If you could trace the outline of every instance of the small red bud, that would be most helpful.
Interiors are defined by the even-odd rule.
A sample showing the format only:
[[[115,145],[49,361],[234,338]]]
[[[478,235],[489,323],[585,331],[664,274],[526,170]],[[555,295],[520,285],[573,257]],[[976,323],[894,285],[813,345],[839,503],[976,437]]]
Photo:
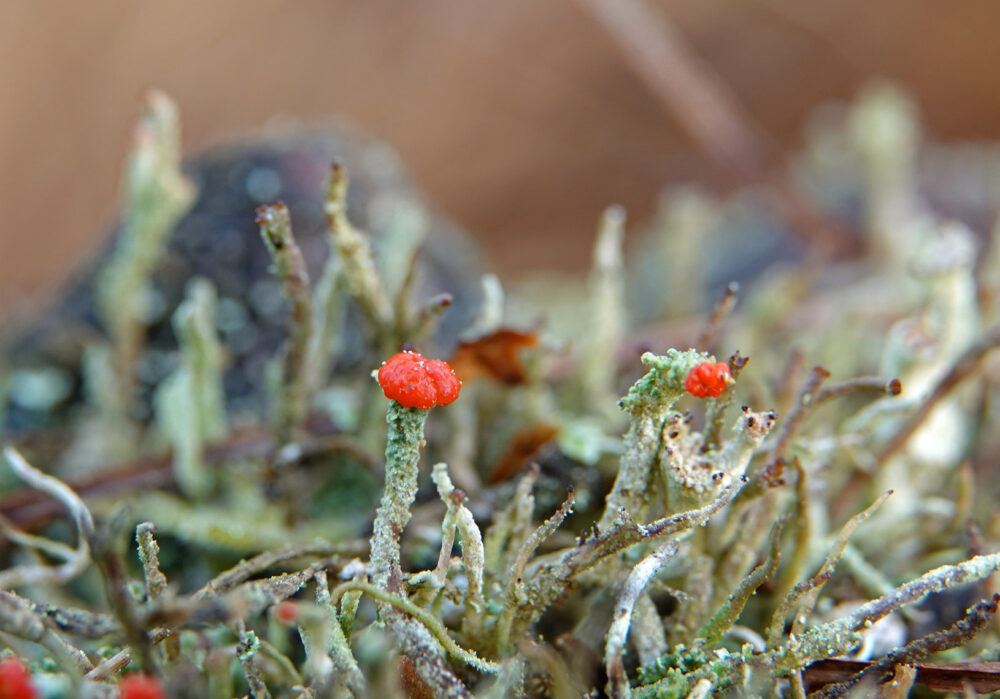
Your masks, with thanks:
[[[387,397],[398,402],[404,407],[427,409],[437,406],[448,405],[458,398],[461,387],[461,383],[450,366],[442,360],[428,359],[415,352],[405,351],[393,356],[383,364],[378,373],[378,381]]]
[[[725,362],[714,363],[710,362],[702,362],[691,369],[685,381],[685,389],[692,395],[699,398],[718,397],[731,381],[729,367]]]
[[[119,693],[120,699],[165,699],[165,693],[162,684],[158,679],[142,674],[130,674],[119,681]]]
[[[31,676],[26,666],[19,659],[12,657],[8,657],[0,661],[0,699],[34,699],[38,696],[37,691],[31,681]]]
[[[281,623],[286,625],[290,625],[295,622],[298,617],[298,606],[295,602],[286,600],[281,602],[275,606],[274,611],[275,618]]]
[[[256,214],[255,223],[261,226],[265,225],[268,221],[268,208],[265,204],[256,208]]]

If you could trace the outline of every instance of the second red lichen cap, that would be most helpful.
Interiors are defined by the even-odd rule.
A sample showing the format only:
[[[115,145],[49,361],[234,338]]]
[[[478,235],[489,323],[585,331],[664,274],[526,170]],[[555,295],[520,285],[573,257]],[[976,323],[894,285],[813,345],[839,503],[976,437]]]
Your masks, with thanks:
[[[450,404],[459,397],[461,383],[449,365],[442,360],[428,359],[416,352],[404,351],[393,356],[382,365],[378,372],[378,381],[387,397],[396,401],[405,407],[426,409]]]
[[[710,362],[704,362],[697,365],[690,370],[685,382],[685,389],[692,395],[699,398],[718,397],[732,380],[730,376],[729,365],[723,362],[714,363]]]
[[[14,699],[35,699],[38,695],[37,691],[32,682],[30,673],[25,665],[19,659],[8,657],[0,661],[0,697]]]

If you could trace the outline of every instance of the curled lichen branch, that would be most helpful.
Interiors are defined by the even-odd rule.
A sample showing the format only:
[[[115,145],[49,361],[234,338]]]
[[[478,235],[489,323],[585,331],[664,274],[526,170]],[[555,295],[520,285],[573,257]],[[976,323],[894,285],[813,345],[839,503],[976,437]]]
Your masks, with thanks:
[[[605,664],[608,678],[607,689],[610,696],[623,699],[631,696],[629,682],[622,659],[635,604],[649,582],[665,563],[677,553],[678,543],[674,540],[668,540],[654,552],[634,566],[626,581],[616,605],[607,637],[605,655]]]
[[[439,619],[432,613],[414,604],[402,596],[388,592],[373,584],[360,580],[352,580],[339,585],[330,592],[331,603],[336,604],[344,593],[353,590],[360,591],[378,601],[391,606],[411,616],[425,626],[431,634],[449,654],[482,672],[489,673],[498,673],[502,667],[500,663],[482,659],[472,651],[464,649],[455,642]]]
[[[31,545],[55,553],[65,559],[63,564],[56,566],[15,566],[0,572],[0,590],[24,585],[46,583],[65,583],[79,575],[90,563],[90,541],[94,533],[94,522],[88,507],[73,490],[60,480],[31,466],[16,449],[6,446],[3,450],[4,458],[14,473],[34,488],[50,495],[64,505],[71,515],[77,529],[77,546],[72,550],[64,545],[37,537],[21,533],[20,538]]]

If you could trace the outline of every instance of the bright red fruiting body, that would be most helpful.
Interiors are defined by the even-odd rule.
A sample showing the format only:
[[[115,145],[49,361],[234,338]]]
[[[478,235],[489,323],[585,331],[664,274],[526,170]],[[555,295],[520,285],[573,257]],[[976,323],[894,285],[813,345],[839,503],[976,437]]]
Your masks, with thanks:
[[[120,699],[165,699],[165,693],[161,682],[157,679],[141,674],[130,674],[119,681],[119,693]]]
[[[37,691],[31,681],[31,676],[26,666],[19,660],[9,656],[0,662],[0,699],[34,699],[38,696]]]
[[[448,405],[458,398],[461,387],[461,383],[450,366],[442,360],[428,359],[415,352],[405,351],[395,355],[385,362],[378,372],[378,381],[387,397],[408,408],[430,409],[436,406]]]
[[[692,395],[699,398],[718,397],[731,381],[728,363],[722,362],[715,363],[709,362],[702,362],[691,369],[685,381],[685,389]]]
[[[283,624],[290,625],[295,622],[298,617],[298,606],[294,601],[285,600],[276,605],[274,609],[274,614],[276,619]]]

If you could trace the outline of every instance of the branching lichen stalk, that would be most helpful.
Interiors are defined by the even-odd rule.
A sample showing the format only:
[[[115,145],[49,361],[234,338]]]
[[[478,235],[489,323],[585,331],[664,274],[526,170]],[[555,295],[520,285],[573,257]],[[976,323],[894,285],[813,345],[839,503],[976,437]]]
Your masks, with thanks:
[[[695,350],[681,351],[670,349],[663,357],[646,352],[640,360],[651,369],[633,385],[626,396],[619,401],[619,406],[629,415],[630,425],[624,439],[624,451],[614,485],[606,500],[605,510],[597,525],[603,530],[613,524],[623,510],[633,517],[638,516],[638,511],[648,487],[651,470],[656,460],[662,426],[674,405],[685,392],[684,382],[692,367],[702,362],[712,360],[708,356]]]
[[[919,577],[896,588],[888,594],[864,604],[848,615],[809,629],[799,638],[790,641],[775,652],[773,659],[776,667],[790,669],[803,666],[813,660],[842,654],[851,648],[858,640],[858,631],[904,606],[918,601],[929,594],[987,577],[1000,568],[1000,553],[976,556],[959,564],[940,566]]]

